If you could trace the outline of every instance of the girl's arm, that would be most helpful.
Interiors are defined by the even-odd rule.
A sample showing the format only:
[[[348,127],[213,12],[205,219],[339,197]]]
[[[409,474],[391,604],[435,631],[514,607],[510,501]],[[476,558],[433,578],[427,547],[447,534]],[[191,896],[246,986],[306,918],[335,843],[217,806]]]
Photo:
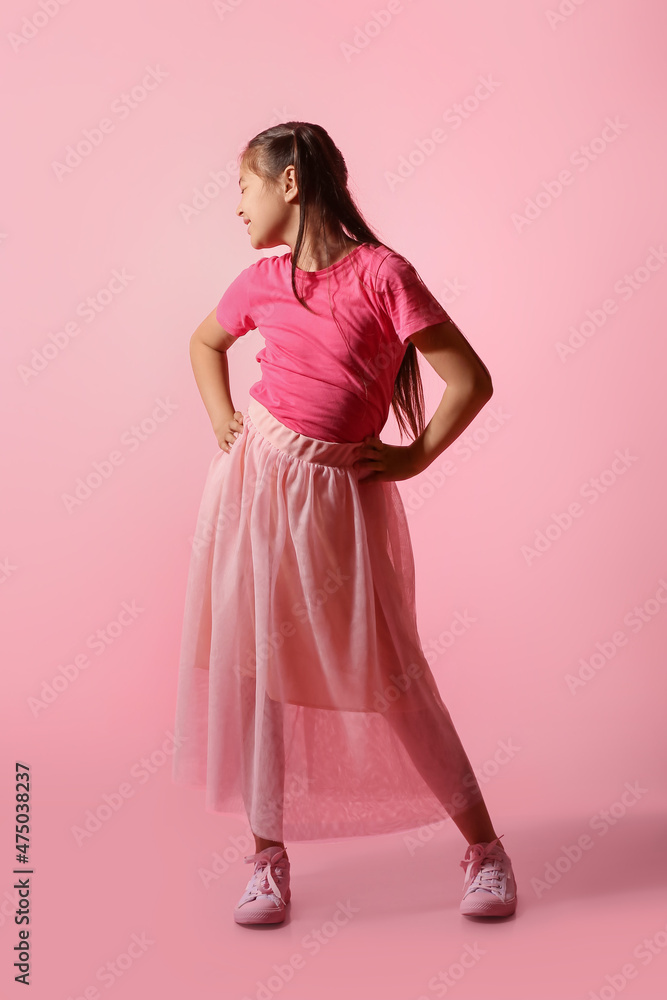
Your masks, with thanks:
[[[421,435],[409,447],[414,457],[416,474],[427,468],[465,429],[493,395],[493,387],[489,371],[455,324],[451,321],[431,326],[412,334],[409,338],[447,385],[441,401]]]
[[[217,321],[214,309],[196,329],[190,340],[190,357],[194,375],[199,391],[215,432],[232,419],[235,411],[231,398],[228,363],[226,352],[238,339],[225,331]]]

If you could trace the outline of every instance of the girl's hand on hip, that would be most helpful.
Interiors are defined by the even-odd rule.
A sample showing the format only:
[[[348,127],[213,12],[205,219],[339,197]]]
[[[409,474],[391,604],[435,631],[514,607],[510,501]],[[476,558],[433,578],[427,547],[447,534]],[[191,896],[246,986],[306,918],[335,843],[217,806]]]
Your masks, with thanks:
[[[230,453],[231,448],[237,437],[243,430],[243,413],[239,411],[235,411],[232,417],[228,420],[224,421],[218,426],[213,429],[220,447],[225,452]]]
[[[400,481],[410,478],[419,472],[410,446],[396,446],[384,443],[379,437],[368,436],[364,441],[357,460],[353,463],[353,467],[360,469],[359,482]]]

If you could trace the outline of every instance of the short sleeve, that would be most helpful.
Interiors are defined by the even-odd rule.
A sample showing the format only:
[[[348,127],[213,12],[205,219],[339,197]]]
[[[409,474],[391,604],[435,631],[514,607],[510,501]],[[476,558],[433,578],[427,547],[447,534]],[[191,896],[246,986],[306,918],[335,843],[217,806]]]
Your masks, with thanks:
[[[398,338],[404,343],[411,334],[430,326],[451,320],[449,315],[420,278],[412,264],[398,254],[392,252],[384,258],[378,270],[379,289],[383,305],[392,322]]]
[[[254,264],[240,272],[228,287],[222,296],[216,308],[216,318],[225,331],[234,336],[241,336],[257,327],[251,313],[251,295],[252,281],[256,265]]]

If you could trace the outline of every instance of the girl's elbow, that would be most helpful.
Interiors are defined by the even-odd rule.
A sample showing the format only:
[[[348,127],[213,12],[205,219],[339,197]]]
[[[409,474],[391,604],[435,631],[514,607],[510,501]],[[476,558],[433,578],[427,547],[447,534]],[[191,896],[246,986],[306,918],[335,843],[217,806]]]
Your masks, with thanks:
[[[467,379],[465,380],[470,396],[483,402],[488,401],[493,394],[493,386],[490,374],[486,368],[476,367],[470,371]]]
[[[492,397],[494,389],[490,375],[487,373],[479,378],[476,384],[476,393],[487,401]]]
[[[485,364],[477,356],[474,374],[474,381],[476,390],[480,396],[490,399],[493,394],[493,386],[491,376],[489,371]]]

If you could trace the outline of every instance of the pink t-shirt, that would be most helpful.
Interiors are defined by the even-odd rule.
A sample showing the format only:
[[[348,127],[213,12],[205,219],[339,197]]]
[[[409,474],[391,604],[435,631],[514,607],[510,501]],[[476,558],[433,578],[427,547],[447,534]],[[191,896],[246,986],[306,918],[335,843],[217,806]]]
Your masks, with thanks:
[[[367,435],[379,436],[388,417],[396,376],[407,348],[406,339],[414,332],[449,319],[447,313],[420,279],[412,265],[403,257],[382,246],[361,243],[344,257],[326,269],[310,272],[296,268],[296,287],[313,311],[309,311],[296,299],[291,286],[291,253],[261,258],[242,271],[225,291],[216,308],[217,321],[230,335],[239,336],[258,328],[266,343],[256,356],[261,366],[262,377],[248,391],[285,425],[304,435],[332,442],[359,442]],[[328,296],[344,336],[332,317]]]

